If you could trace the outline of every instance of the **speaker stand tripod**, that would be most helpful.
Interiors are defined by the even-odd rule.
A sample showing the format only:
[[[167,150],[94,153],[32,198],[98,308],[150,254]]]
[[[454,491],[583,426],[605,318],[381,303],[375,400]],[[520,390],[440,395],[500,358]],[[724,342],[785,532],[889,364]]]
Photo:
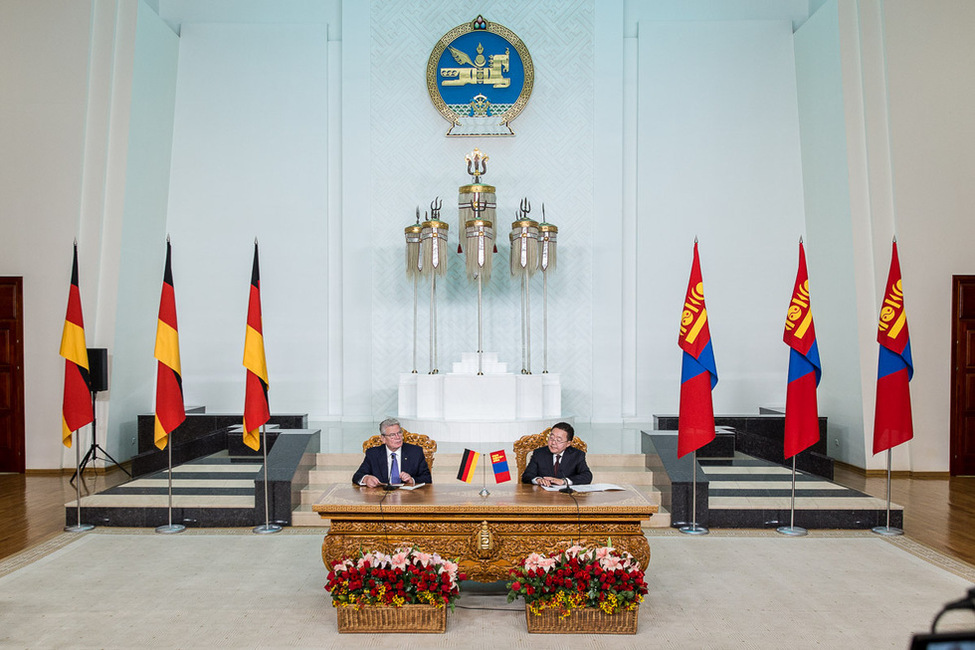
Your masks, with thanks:
[[[93,420],[92,418],[92,435],[90,447],[81,461],[69,482],[73,485],[76,478],[80,476],[89,462],[93,462],[97,460],[97,454],[100,450],[105,459],[109,461],[124,472],[131,478],[131,473],[120,464],[102,447],[97,442],[97,430],[95,414],[95,406],[96,396],[98,391],[91,391]]]

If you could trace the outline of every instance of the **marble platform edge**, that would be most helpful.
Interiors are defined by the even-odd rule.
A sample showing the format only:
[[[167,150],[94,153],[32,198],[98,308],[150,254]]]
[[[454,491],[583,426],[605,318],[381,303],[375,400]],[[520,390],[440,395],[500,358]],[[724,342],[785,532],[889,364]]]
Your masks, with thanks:
[[[321,431],[317,429],[277,429],[274,436],[268,435],[267,467],[262,466],[253,480],[254,506],[246,508],[234,507],[172,507],[172,521],[190,527],[254,526],[269,520],[280,525],[291,525],[292,512],[300,503],[301,493],[308,485],[309,472],[314,469],[316,456],[321,444]],[[121,527],[154,527],[169,523],[169,508],[152,506],[85,506],[83,498],[79,515],[82,522],[98,526]],[[79,516],[78,507],[72,502],[65,506],[65,525],[77,524]],[[268,507],[265,511],[265,483],[267,479]],[[256,459],[262,460],[263,452]]]

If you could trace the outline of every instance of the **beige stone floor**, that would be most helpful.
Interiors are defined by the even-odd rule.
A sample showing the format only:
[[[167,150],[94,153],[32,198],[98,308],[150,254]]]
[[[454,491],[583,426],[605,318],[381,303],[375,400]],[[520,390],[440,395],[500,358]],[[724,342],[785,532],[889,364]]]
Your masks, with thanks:
[[[4,647],[263,647],[369,648],[393,644],[429,647],[640,648],[907,647],[912,632],[925,631],[943,603],[960,598],[975,579],[975,569],[902,538],[892,541],[867,533],[813,533],[807,538],[787,538],[762,531],[717,532],[705,537],[687,537],[670,530],[648,532],[652,555],[649,577],[651,592],[641,609],[639,631],[635,637],[527,635],[523,608],[517,603],[508,605],[503,594],[463,593],[457,610],[448,616],[447,634],[396,640],[380,635],[337,635],[334,612],[323,589],[326,573],[319,556],[323,529],[289,529],[278,535],[260,536],[241,529],[196,530],[164,537],[145,530],[100,528],[84,535],[65,535],[0,563],[0,644]],[[973,623],[958,613],[958,619],[945,618],[945,628]]]

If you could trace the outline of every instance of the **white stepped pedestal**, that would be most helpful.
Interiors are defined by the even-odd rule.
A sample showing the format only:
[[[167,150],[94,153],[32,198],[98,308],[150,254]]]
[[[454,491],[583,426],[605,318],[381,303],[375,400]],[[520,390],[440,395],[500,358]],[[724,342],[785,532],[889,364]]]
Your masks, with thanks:
[[[513,441],[524,435],[539,432],[561,419],[561,386],[559,373],[525,375],[508,372],[506,363],[499,362],[495,353],[484,353],[480,361],[482,374],[478,375],[478,353],[463,353],[461,361],[452,364],[453,372],[438,375],[401,373],[399,385],[399,419],[406,429],[430,436],[439,441],[473,442],[482,441]]]

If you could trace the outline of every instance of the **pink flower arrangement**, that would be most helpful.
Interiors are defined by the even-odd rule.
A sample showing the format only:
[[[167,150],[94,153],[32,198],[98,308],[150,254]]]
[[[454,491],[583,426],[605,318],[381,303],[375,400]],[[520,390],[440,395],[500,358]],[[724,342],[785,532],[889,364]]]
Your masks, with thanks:
[[[333,606],[392,606],[397,607],[407,604],[429,604],[438,607],[449,606],[453,612],[454,603],[459,596],[458,580],[464,580],[466,576],[458,571],[458,564],[440,557],[437,553],[423,553],[414,548],[399,548],[389,555],[379,551],[363,552],[356,558],[347,558],[333,563],[327,579],[326,590],[330,592]]]
[[[564,550],[544,555],[532,553],[523,560],[520,567],[510,570],[508,603],[519,597],[524,598],[530,612],[538,616],[544,609],[557,609],[561,618],[571,615],[573,609],[588,607],[598,608],[609,614],[637,608],[647,592],[644,574],[635,558],[628,552],[619,552],[608,543],[605,547],[589,548],[574,545]]]

